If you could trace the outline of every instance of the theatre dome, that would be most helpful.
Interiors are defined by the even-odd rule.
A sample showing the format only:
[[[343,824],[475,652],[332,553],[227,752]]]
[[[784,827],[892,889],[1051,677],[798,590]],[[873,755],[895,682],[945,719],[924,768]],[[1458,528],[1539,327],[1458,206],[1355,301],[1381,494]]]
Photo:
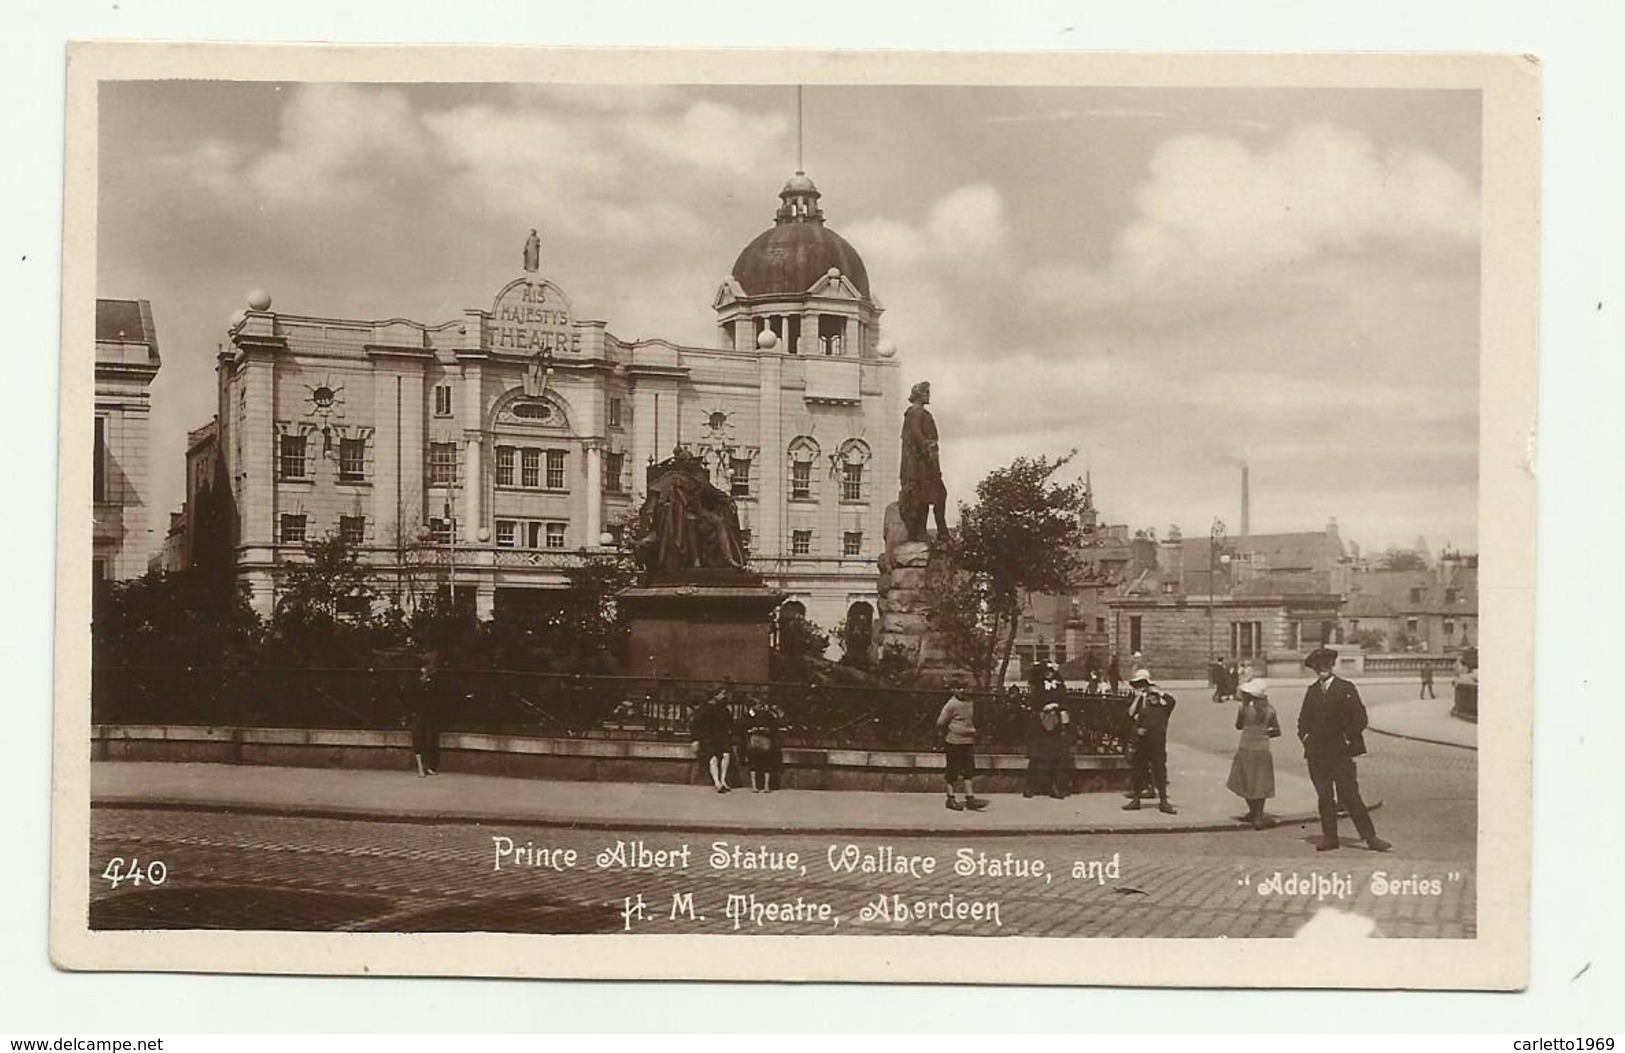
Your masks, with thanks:
[[[820,194],[810,178],[798,170],[780,192],[781,203],[774,226],[758,236],[739,254],[731,274],[747,296],[801,295],[833,269],[849,280],[867,300],[871,296],[866,268],[859,254],[844,238],[826,226],[818,202]]]

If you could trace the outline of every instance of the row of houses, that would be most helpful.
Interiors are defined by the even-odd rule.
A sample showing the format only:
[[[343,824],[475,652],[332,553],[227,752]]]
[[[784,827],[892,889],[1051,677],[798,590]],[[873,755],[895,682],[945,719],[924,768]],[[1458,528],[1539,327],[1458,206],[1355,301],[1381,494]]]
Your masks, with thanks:
[[[1262,664],[1278,674],[1296,673],[1304,653],[1323,644],[1346,649],[1448,656],[1478,643],[1477,557],[1447,550],[1434,559],[1418,554],[1404,570],[1362,557],[1358,546],[1344,541],[1334,519],[1321,531],[1184,537],[1176,526],[1160,539],[1155,531],[1100,524],[1091,483],[1086,483],[1081,583],[1067,595],[1028,595],[1018,625],[1011,675],[1023,677],[1034,662],[1051,661],[1080,677],[1091,664],[1103,668],[1114,654],[1125,664],[1136,651],[1155,662],[1157,675],[1169,678],[1202,677],[1213,659]]]

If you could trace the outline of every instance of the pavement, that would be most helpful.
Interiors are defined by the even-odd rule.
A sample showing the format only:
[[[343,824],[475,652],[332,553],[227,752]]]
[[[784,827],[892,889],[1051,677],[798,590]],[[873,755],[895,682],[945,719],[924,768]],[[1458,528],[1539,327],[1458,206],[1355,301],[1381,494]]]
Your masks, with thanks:
[[[1231,757],[1170,741],[1168,751],[1171,800],[1179,814],[1165,815],[1151,801],[1139,811],[1123,811],[1124,797],[1118,791],[1077,794],[1063,800],[1007,794],[986,795],[991,805],[982,812],[953,812],[944,807],[942,794],[864,791],[782,790],[760,795],[744,788],[720,795],[707,785],[551,781],[445,772],[423,779],[408,771],[300,768],[192,763],[93,762],[90,782],[94,808],[156,808],[341,819],[378,819],[418,823],[499,822],[538,827],[670,831],[751,831],[882,834],[892,836],[976,833],[984,835],[1052,833],[1166,833],[1245,829],[1238,820],[1246,806],[1224,788]],[[1266,812],[1280,823],[1300,822],[1316,816],[1316,795],[1307,778],[1283,769],[1278,756],[1277,793]]]
[[[1477,724],[1451,716],[1448,683],[1438,699],[1409,699],[1370,706],[1368,710],[1369,730],[1379,734],[1434,744],[1477,750]]]

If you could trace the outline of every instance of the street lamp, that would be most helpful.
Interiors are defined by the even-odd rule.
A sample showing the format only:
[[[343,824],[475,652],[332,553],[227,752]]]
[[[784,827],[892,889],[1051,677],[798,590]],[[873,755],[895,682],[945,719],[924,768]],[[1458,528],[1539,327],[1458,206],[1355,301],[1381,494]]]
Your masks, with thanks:
[[[1215,518],[1210,533],[1208,596],[1209,645],[1208,652],[1211,660],[1216,653],[1214,649],[1214,597],[1216,590],[1216,573],[1219,560],[1218,553],[1226,535],[1226,527],[1222,521]]]

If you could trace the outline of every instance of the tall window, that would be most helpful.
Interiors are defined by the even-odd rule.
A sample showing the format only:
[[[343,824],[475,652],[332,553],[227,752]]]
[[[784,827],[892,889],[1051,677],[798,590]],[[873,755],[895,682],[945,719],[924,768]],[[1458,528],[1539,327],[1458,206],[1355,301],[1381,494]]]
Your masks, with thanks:
[[[306,516],[302,514],[290,514],[284,513],[279,516],[279,542],[286,544],[303,544],[306,539]]]
[[[1443,631],[1446,636],[1453,636],[1455,632],[1455,623],[1453,619],[1445,618],[1442,624]]]
[[[1231,653],[1239,659],[1248,659],[1262,655],[1262,645],[1263,627],[1261,622],[1250,621],[1232,623],[1231,632]]]
[[[457,478],[457,449],[455,443],[431,443],[429,462],[429,486],[446,486],[455,485]]]
[[[622,427],[622,399],[618,397],[610,397],[608,401],[607,418],[607,427],[618,429]]]
[[[811,530],[799,529],[792,531],[791,544],[791,551],[793,555],[808,555],[811,551],[811,542],[812,534]]]
[[[343,543],[349,546],[361,546],[365,540],[365,517],[357,515],[341,516],[339,521],[340,531],[340,537]]]
[[[731,495],[735,497],[744,497],[750,495],[750,475],[751,461],[745,458],[731,457],[730,464]]]
[[[604,470],[603,489],[607,492],[620,494],[623,490],[623,476],[625,455],[621,453],[605,453],[604,458]]]
[[[280,437],[279,452],[279,477],[283,479],[302,479],[306,477],[305,456],[306,440],[304,436],[284,435]]]
[[[1412,587],[1409,594],[1411,603],[1421,603],[1423,600],[1423,593],[1424,591],[1422,587]]]
[[[346,438],[340,440],[340,466],[339,477],[341,482],[360,482],[365,480],[365,440],[360,438]]]
[[[1452,605],[1458,602],[1458,591],[1454,588],[1447,588],[1445,591],[1445,598],[1444,603]]]
[[[515,486],[515,448],[510,446],[497,446],[496,451],[496,486]]]
[[[504,520],[498,519],[495,524],[496,528],[495,542],[498,547],[515,547],[516,522],[512,520]]]
[[[439,416],[452,416],[452,387],[448,384],[434,386],[434,415]]]
[[[1130,629],[1130,640],[1129,651],[1134,652],[1143,652],[1142,625],[1142,616],[1135,615],[1129,617]]]
[[[861,555],[863,535],[861,531],[845,531],[843,535],[843,555],[849,557]]]
[[[811,495],[811,462],[797,461],[792,463],[791,484],[791,499],[809,499]]]
[[[521,451],[521,485],[528,488],[540,488],[540,476],[541,450],[526,448]]]
[[[566,524],[561,522],[550,522],[545,524],[546,531],[545,535],[546,547],[550,549],[561,549],[565,547],[566,535]]]
[[[561,490],[565,488],[565,451],[559,450],[547,450],[546,455],[546,489]]]
[[[437,517],[429,519],[430,536],[433,543],[439,545],[451,545],[455,536],[456,522],[454,518]]]
[[[98,502],[106,500],[106,472],[105,468],[106,452],[106,418],[97,415],[94,420],[93,499]]]

